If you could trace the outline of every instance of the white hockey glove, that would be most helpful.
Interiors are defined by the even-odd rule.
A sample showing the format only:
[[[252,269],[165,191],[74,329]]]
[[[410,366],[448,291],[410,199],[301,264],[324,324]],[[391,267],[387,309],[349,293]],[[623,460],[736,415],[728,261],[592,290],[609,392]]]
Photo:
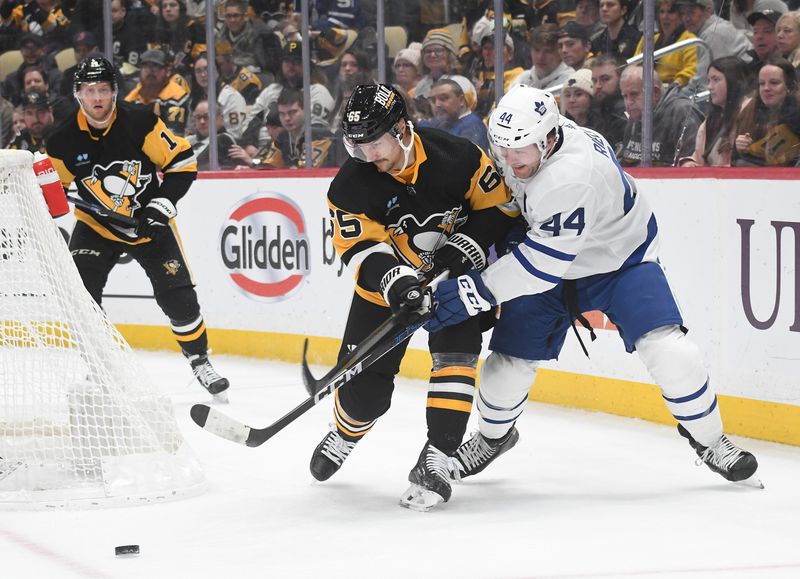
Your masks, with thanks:
[[[479,272],[472,270],[457,278],[443,281],[437,287],[434,296],[434,302],[436,306],[431,319],[425,326],[428,331],[432,333],[439,331],[445,327],[457,324],[482,312],[490,310],[496,304],[496,300],[483,282]]]
[[[143,210],[136,231],[137,236],[141,238],[144,237],[154,239],[167,232],[169,220],[173,218],[177,215],[177,211],[174,205],[169,199],[163,198],[153,198]]]
[[[445,269],[449,270],[451,279],[455,278],[474,268],[479,271],[486,267],[486,257],[482,248],[475,240],[463,233],[454,233],[442,247],[435,252],[433,257],[434,271],[437,274]]]

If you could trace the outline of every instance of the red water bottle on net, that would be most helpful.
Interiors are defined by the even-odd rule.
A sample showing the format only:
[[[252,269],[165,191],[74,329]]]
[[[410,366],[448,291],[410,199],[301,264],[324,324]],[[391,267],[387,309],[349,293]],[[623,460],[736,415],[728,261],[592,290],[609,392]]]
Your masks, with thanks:
[[[33,169],[47,205],[50,215],[55,218],[67,214],[69,211],[66,195],[58,174],[48,156],[37,151],[34,155]]]

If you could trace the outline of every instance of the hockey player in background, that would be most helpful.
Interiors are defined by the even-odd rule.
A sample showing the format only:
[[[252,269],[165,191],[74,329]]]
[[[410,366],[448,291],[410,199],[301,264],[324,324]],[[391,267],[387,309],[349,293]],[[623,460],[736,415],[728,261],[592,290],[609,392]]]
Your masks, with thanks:
[[[439,284],[435,296],[438,305],[427,327],[432,333],[460,323],[497,304],[503,304],[490,344],[491,353],[483,367],[477,405],[480,415],[479,429],[456,453],[460,477],[476,474],[517,442],[519,435],[514,424],[523,411],[539,362],[557,358],[573,320],[585,321],[579,312],[601,309],[617,327],[628,352],[636,350],[662,392],[667,407],[678,422],[678,430],[696,452],[702,462],[728,480],[760,483],[755,475],[758,463],[752,454],[737,447],[724,435],[717,399],[698,348],[687,338],[682,318],[658,258],[659,239],[656,219],[646,199],[637,194],[634,180],[622,171],[608,142],[596,132],[577,126],[560,115],[552,94],[527,86],[516,86],[503,97],[489,119],[489,136],[493,155],[529,227],[521,243],[482,272],[474,271]]]
[[[346,161],[329,187],[328,202],[334,228],[333,243],[343,262],[356,274],[356,285],[339,355],[340,359],[392,315],[424,311],[426,306],[418,272],[448,270],[455,276],[471,268],[479,270],[485,266],[488,247],[508,229],[518,212],[506,207],[511,197],[487,154],[469,141],[432,129],[415,131],[401,95],[391,85],[357,85],[346,106],[342,123],[344,144],[351,158]],[[451,456],[462,440],[472,405],[477,363],[481,347],[481,331],[476,317],[429,337],[429,346],[433,361],[426,407],[428,436],[417,463],[408,476],[412,485],[401,498],[401,505],[417,510],[428,510],[451,497],[450,471]],[[404,342],[335,392],[333,428],[315,449],[310,464],[311,474],[321,482],[331,477],[390,405],[396,375],[408,344]]]
[[[80,63],[75,75],[74,95],[80,106],[74,117],[61,125],[47,142],[47,151],[65,189],[74,183],[80,197],[86,202],[101,209],[99,213],[75,208],[77,222],[70,241],[70,251],[85,286],[97,303],[101,304],[103,290],[110,272],[122,253],[127,253],[141,265],[151,282],[157,303],[170,320],[172,330],[198,381],[219,401],[225,401],[229,381],[218,374],[209,362],[207,332],[199,306],[193,280],[175,227],[176,204],[188,191],[197,174],[196,160],[188,141],[171,133],[160,118],[149,111],[117,106],[117,86],[112,65],[105,58],[89,57]],[[136,227],[120,225],[114,215],[138,220]],[[164,173],[163,182],[159,182],[157,171]]]

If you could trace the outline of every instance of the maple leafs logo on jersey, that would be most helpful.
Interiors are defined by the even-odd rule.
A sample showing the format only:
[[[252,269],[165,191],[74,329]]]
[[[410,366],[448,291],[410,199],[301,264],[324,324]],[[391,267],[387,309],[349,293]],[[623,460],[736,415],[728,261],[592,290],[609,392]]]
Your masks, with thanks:
[[[141,206],[137,199],[151,181],[153,175],[141,175],[142,164],[139,160],[134,161],[115,161],[106,167],[95,165],[90,176],[81,180],[82,184],[88,189],[101,204],[107,208],[123,215],[132,216],[133,212]]]

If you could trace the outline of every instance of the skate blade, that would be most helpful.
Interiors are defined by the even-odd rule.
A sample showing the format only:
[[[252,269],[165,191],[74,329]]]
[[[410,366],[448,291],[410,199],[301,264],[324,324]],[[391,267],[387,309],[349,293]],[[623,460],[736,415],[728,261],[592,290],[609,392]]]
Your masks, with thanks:
[[[216,404],[229,404],[229,400],[228,396],[227,391],[223,391],[212,395],[212,402]]]
[[[422,512],[427,512],[433,509],[444,501],[442,497],[438,494],[417,484],[412,484],[400,498],[400,505],[411,510]]]
[[[758,474],[754,474],[747,479],[741,481],[737,481],[736,484],[752,488],[764,489],[765,488],[763,483],[757,475]]]

